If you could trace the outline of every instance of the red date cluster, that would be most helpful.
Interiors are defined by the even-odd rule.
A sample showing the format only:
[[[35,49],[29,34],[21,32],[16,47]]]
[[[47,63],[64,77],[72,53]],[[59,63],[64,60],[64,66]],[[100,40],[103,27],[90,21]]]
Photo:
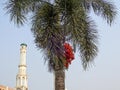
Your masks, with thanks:
[[[69,43],[64,43],[64,45],[65,53],[64,53],[66,58],[65,67],[68,68],[70,66],[68,65],[72,63],[70,62],[74,59],[74,55],[73,50]]]

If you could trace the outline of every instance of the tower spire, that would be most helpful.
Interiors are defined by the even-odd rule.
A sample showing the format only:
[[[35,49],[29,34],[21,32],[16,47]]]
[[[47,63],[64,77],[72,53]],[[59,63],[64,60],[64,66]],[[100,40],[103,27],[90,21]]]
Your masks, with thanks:
[[[20,63],[18,67],[18,73],[16,77],[16,90],[28,90],[28,87],[27,82],[28,84],[27,79],[26,66],[27,68],[26,61],[26,52],[27,44],[23,43],[19,46],[21,46],[20,51]]]

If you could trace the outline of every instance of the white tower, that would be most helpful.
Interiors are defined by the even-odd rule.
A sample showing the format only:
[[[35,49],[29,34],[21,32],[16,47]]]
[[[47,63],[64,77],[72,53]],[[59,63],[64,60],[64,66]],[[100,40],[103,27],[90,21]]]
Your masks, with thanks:
[[[28,90],[28,87],[27,82],[28,84],[27,80],[26,67],[27,67],[26,64],[26,51],[27,45],[23,43],[19,46],[21,46],[20,51],[20,63],[18,67],[18,73],[16,77],[16,90]]]

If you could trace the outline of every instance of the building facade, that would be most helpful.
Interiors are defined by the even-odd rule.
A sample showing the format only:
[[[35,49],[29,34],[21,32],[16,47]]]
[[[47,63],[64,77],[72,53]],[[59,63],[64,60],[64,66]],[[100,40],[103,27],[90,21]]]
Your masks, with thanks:
[[[0,90],[16,90],[13,88],[11,88],[7,86],[0,85]]]

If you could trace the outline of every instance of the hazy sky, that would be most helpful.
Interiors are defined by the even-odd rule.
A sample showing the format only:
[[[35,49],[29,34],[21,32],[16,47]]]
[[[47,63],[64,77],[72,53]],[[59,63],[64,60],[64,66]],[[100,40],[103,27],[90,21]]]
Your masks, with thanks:
[[[99,46],[99,51],[98,55],[95,59],[94,66],[89,69],[88,71],[84,71],[81,64],[80,58],[78,52],[76,55],[75,59],[70,66],[69,70],[67,71],[66,72],[66,88],[69,90],[120,90],[120,39],[120,9],[119,11],[120,5],[120,1],[118,0],[112,0],[114,2],[117,7],[118,13],[118,14],[112,26],[107,25],[105,21],[100,17],[98,17],[93,14],[92,13],[92,18],[95,20],[99,34],[99,43],[98,48]],[[15,87],[16,83],[16,75],[18,71],[18,66],[20,58],[20,44],[24,42],[28,45],[27,50],[27,64],[28,82],[29,90],[53,90],[54,87],[53,82],[54,82],[53,78],[53,74],[48,72],[47,67],[48,66],[44,64],[43,55],[36,47],[34,43],[34,38],[30,30],[30,23],[29,23],[22,27],[18,27],[11,22],[10,21],[9,15],[5,14],[6,13],[4,9],[3,8],[6,0],[0,0],[0,84],[2,85],[6,85],[11,87]],[[108,0],[108,1],[112,1],[110,0]]]

